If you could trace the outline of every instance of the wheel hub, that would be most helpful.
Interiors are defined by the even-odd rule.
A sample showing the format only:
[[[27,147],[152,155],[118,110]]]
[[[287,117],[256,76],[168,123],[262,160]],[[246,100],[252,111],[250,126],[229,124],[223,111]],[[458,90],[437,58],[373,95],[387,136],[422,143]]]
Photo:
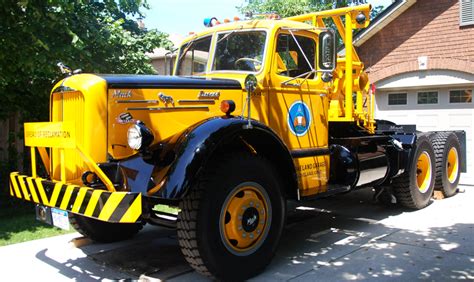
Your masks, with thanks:
[[[249,232],[254,232],[257,227],[259,223],[259,212],[256,208],[252,207],[248,207],[244,212],[242,218],[242,223],[241,223],[244,230],[244,231]]]
[[[432,175],[431,159],[429,155],[425,150],[419,157],[417,161],[417,167],[416,174],[417,172],[416,178],[417,186],[420,192],[424,193],[428,191],[430,187],[432,179]]]
[[[446,170],[448,179],[450,183],[454,183],[455,182],[458,175],[459,166],[458,155],[456,148],[452,147],[449,151],[448,153],[446,165]]]
[[[255,186],[244,186],[235,190],[227,199],[222,209],[221,216],[221,235],[225,244],[228,249],[237,254],[242,254],[257,249],[266,236],[266,232],[269,227],[269,201],[268,196]]]

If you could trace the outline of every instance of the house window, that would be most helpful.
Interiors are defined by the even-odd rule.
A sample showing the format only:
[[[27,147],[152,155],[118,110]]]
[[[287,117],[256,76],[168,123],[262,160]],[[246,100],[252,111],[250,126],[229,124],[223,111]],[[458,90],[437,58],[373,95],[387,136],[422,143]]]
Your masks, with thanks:
[[[390,93],[392,94],[388,94],[388,105],[406,105],[407,103],[407,93]]]
[[[434,92],[418,92],[417,103],[420,104],[437,104],[438,102],[438,92],[432,91]]]
[[[449,92],[449,103],[472,103],[472,90],[453,90]]]
[[[474,25],[474,0],[460,0],[460,26],[470,25]]]

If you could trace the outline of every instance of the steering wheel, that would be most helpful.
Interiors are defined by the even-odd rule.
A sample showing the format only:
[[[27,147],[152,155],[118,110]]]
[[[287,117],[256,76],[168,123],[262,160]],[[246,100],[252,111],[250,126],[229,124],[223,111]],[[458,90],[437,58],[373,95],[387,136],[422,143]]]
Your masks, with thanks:
[[[253,58],[243,57],[238,59],[234,62],[235,69],[236,68],[238,68],[238,65],[242,62],[250,62],[253,64],[245,64],[249,69],[254,71],[257,70],[256,65],[260,65],[261,67],[262,62],[259,60]]]

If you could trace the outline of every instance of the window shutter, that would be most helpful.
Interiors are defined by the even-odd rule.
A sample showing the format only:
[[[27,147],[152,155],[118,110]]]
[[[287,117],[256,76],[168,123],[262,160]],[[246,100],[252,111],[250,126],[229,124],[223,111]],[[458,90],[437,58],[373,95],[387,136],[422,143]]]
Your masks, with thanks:
[[[460,24],[461,26],[470,25],[474,25],[474,0],[460,0]]]

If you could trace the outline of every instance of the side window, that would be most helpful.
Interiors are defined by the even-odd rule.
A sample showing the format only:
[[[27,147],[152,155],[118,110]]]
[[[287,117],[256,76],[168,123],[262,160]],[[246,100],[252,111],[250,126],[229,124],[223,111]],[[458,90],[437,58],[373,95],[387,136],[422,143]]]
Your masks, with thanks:
[[[315,57],[316,45],[314,40],[308,37],[296,35],[295,36],[297,43],[290,34],[279,34],[277,41],[276,54],[275,54],[277,62],[277,74],[290,77],[296,77],[310,71],[315,65]],[[305,52],[304,55],[298,46],[298,43]],[[313,65],[311,67],[305,58]]]
[[[209,51],[212,37],[210,36],[190,42],[181,47],[178,63],[177,75],[197,75],[205,73],[208,60],[209,56]]]

